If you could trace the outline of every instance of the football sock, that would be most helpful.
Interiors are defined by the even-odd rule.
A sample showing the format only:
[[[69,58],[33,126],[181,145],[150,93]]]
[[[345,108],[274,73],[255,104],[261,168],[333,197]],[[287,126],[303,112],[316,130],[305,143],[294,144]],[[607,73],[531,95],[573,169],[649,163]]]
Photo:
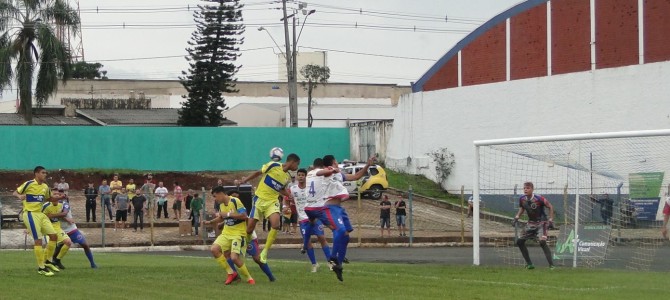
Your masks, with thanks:
[[[39,268],[43,268],[45,267],[44,262],[45,262],[44,257],[44,251],[41,245],[35,245],[34,248],[34,252],[36,259],[37,264]]]
[[[64,245],[65,244],[59,243],[58,243],[55,250],[53,256],[54,254],[53,258],[57,258],[61,250]]]
[[[265,264],[261,264],[260,267],[265,274],[267,275],[271,282],[272,281],[274,280],[274,277],[268,264],[267,263]]]
[[[47,259],[51,259],[52,258],[55,251],[56,246],[57,242],[54,240],[55,241],[50,240],[47,245],[46,252],[46,257]]]
[[[65,256],[70,248],[67,244],[63,244],[63,245],[56,257],[56,258],[60,260],[61,259]]]
[[[517,241],[517,244],[527,265],[533,264],[532,263],[529,256],[528,250],[525,244],[525,240],[521,240],[521,239]]]
[[[95,264],[92,253],[89,248],[87,251],[85,248],[85,253],[87,258],[88,258],[89,261],[92,266],[95,265]]]
[[[240,274],[241,274],[246,278],[248,279],[251,278],[250,274],[244,263],[240,264],[242,265],[237,266],[237,270],[238,269]]]
[[[233,271],[229,265],[224,255],[219,256],[221,257],[216,258],[217,263],[223,268],[226,270],[227,274],[231,274],[235,273]]]
[[[322,249],[324,253],[327,260],[331,257],[331,250],[329,246],[327,244],[325,247],[324,245]]]
[[[553,266],[553,263],[551,251],[548,246],[546,242],[546,241],[540,243],[541,247],[550,266]]]
[[[237,270],[233,261],[231,261],[233,260],[229,258],[228,257],[227,262],[229,266],[233,271],[233,272],[237,272]]]
[[[348,234],[347,235],[346,233],[342,239],[342,245],[340,250],[338,254],[338,264],[341,265],[342,265],[344,258],[345,260],[348,245],[350,238]]]
[[[340,252],[342,251],[342,247],[344,246],[344,231],[345,230],[341,229],[333,232],[333,245],[332,249],[331,258],[336,258],[336,260],[339,264],[340,261],[338,257],[340,256]]]
[[[308,256],[312,265],[316,264],[316,260],[314,250],[313,248],[308,248],[307,251]]]
[[[266,243],[264,248],[263,251],[265,251],[267,253],[271,248],[275,240],[276,236],[278,232],[275,228],[271,229],[267,237]]]

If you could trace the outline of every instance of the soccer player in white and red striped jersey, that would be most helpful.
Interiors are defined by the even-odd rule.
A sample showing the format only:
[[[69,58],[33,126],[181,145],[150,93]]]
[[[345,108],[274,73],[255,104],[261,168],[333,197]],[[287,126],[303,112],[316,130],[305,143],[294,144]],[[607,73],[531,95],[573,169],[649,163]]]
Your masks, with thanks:
[[[349,193],[343,185],[343,181],[350,181],[357,180],[367,173],[369,166],[373,163],[375,158],[371,157],[365,166],[355,174],[342,174],[339,169],[336,159],[333,155],[326,155],[323,159],[323,165],[324,169],[320,169],[316,166],[307,176],[308,198],[308,207],[305,209],[310,219],[321,219],[324,224],[329,226],[333,231],[333,249],[331,255],[330,263],[334,272],[336,273],[338,280],[343,281],[342,274],[342,264],[346,256],[346,252],[349,241],[349,234],[353,229],[346,210],[341,206],[341,202],[348,199]],[[310,203],[311,198],[315,203]]]
[[[330,248],[325,238],[323,230],[323,223],[318,219],[310,221],[306,214],[305,209],[307,202],[306,178],[307,172],[305,169],[299,169],[296,176],[297,184],[290,187],[290,195],[295,201],[301,232],[303,239],[302,254],[307,253],[311,263],[312,263],[312,272],[317,272],[318,266],[311,241],[312,235],[316,236],[321,245],[327,261],[331,256]]]

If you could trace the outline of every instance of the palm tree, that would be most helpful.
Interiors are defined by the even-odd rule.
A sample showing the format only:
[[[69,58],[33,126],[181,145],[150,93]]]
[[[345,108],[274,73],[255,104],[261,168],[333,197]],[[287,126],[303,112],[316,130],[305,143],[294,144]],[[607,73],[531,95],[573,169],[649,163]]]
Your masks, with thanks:
[[[37,69],[36,85],[34,91],[37,107],[41,107],[53,93],[57,90],[59,77],[65,81],[70,78],[71,66],[71,56],[68,48],[55,34],[54,25],[62,26],[72,31],[76,31],[80,21],[77,12],[70,7],[66,0],[0,0],[0,89],[11,87],[14,80],[17,86],[20,102],[19,113],[24,114],[27,124],[32,126],[32,103],[34,74]]]

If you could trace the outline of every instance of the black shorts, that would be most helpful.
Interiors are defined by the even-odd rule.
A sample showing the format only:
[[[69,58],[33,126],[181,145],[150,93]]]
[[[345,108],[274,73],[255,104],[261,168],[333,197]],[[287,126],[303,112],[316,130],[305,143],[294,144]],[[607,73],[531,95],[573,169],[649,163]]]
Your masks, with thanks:
[[[291,224],[297,224],[298,214],[296,213],[292,214],[291,215],[290,220],[289,220]]]
[[[117,210],[116,213],[116,221],[127,221],[127,210]]]
[[[519,239],[525,239],[523,240],[532,239],[547,240],[548,232],[548,226],[547,222],[533,222],[531,221],[526,224],[524,231]]]

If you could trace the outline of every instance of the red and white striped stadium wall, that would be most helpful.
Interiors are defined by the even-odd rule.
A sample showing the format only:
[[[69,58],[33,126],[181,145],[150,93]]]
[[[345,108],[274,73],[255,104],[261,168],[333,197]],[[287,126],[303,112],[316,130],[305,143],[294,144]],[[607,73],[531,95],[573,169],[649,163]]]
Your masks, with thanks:
[[[445,147],[455,154],[456,164],[446,186],[451,189],[471,188],[474,162],[474,140],[535,136],[670,128],[670,11],[670,0],[531,0],[519,4],[493,18],[467,36],[450,50],[413,85],[413,93],[403,96],[398,104],[387,152],[386,165],[394,169],[435,178],[434,164],[426,153]]]
[[[670,60],[670,1],[660,0],[530,0],[517,5],[492,19],[470,34],[447,53],[413,85],[413,92],[427,91],[530,78],[664,61]]]

